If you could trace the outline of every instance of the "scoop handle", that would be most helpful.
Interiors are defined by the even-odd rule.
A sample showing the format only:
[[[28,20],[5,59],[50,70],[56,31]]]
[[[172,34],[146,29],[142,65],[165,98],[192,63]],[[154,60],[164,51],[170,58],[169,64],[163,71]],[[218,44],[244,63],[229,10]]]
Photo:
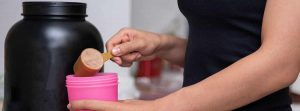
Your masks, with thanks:
[[[111,52],[112,51],[107,51],[109,52],[102,53],[103,58],[103,62],[105,62],[113,57],[114,57]]]

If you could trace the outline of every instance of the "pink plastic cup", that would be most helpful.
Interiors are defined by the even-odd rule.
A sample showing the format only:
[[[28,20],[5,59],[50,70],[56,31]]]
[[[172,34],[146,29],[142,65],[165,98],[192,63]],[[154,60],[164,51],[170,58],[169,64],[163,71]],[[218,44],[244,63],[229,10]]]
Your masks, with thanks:
[[[95,82],[83,83],[85,82],[81,83],[68,83],[65,85],[70,86],[81,86],[94,85],[98,85],[107,84],[114,83],[118,83],[118,80],[112,80],[110,81],[105,81],[101,82],[103,81],[99,82]]]
[[[66,83],[70,84],[77,83],[90,83],[103,82],[107,82],[114,81],[118,80],[117,76],[116,78],[107,79],[103,80],[66,80]]]
[[[102,79],[98,80],[66,80],[66,82],[71,83],[80,83],[93,82],[104,82],[108,81],[117,80],[117,78],[108,78],[110,79],[100,80]]]
[[[91,77],[76,77],[73,75],[69,75],[65,78],[67,78],[66,81],[67,85],[74,84],[78,84],[87,83],[91,84],[98,83],[102,82],[101,83],[114,81],[118,80],[117,76],[116,75],[118,74],[112,73],[104,73],[100,74],[96,74],[95,76]]]
[[[106,80],[115,79],[117,78],[117,74],[115,73],[99,73],[94,76],[90,77],[77,77],[73,75],[68,75],[66,78],[67,81],[84,82],[89,81],[99,81]]]
[[[69,101],[70,102],[80,100],[92,100],[117,101],[118,99],[118,81],[117,74],[115,73],[98,73],[97,75],[90,77],[77,77],[72,75],[68,75],[66,78],[66,85],[68,93]],[[90,110],[77,110],[80,111],[92,111]]]

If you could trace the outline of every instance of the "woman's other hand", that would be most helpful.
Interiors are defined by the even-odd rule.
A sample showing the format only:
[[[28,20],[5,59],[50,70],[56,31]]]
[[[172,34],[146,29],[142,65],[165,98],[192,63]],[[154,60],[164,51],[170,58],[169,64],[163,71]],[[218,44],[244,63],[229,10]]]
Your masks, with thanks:
[[[157,111],[158,106],[156,101],[150,101],[132,100],[128,100],[116,102],[103,101],[89,100],[83,100],[79,101],[72,102],[68,105],[68,109],[72,110],[71,111],[81,110],[85,110],[102,111]]]

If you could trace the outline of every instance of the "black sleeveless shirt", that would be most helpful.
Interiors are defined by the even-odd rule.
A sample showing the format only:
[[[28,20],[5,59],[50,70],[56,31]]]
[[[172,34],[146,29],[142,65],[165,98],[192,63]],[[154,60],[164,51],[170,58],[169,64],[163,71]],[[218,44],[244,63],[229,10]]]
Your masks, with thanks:
[[[266,1],[267,0],[178,0],[179,7],[181,11],[187,18],[189,25],[189,34],[185,62],[184,82],[184,86],[188,86],[196,83],[206,78],[232,64],[242,58],[256,51],[261,46],[261,32],[262,22]],[[238,111],[291,111],[291,100],[288,94],[288,88],[285,88],[246,106],[235,110]]]

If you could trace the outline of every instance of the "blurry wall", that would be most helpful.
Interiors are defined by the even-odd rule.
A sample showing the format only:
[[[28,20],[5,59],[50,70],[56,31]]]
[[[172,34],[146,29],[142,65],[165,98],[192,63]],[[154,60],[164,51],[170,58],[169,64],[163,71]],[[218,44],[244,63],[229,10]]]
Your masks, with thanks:
[[[186,31],[187,33],[187,23],[185,18],[180,12],[177,4],[177,0],[132,0],[132,17],[131,19],[132,23],[132,27],[148,31],[159,33],[165,33],[177,35],[177,36],[185,38],[187,36]]]
[[[290,87],[292,91],[300,95],[300,78],[298,75],[298,77],[294,84],[292,85],[290,86],[292,87]],[[300,73],[299,72],[299,74],[300,74]],[[299,109],[299,111],[300,111],[300,110]]]
[[[135,28],[146,31],[165,34],[169,34],[184,38],[188,35],[186,34],[187,30],[187,23],[185,18],[180,12],[177,4],[177,0],[132,0],[132,12],[131,23],[133,28]],[[159,76],[155,78],[143,77],[136,77],[136,84],[139,90],[139,98],[148,100],[149,99],[153,99],[161,97],[166,95],[172,92],[177,90],[182,87],[183,76],[182,74],[183,70],[174,68],[172,69],[172,65],[165,62],[161,62],[163,63]],[[138,69],[138,62],[131,69]]]

